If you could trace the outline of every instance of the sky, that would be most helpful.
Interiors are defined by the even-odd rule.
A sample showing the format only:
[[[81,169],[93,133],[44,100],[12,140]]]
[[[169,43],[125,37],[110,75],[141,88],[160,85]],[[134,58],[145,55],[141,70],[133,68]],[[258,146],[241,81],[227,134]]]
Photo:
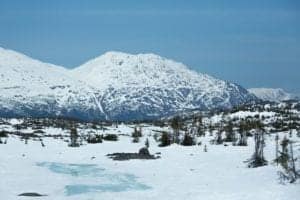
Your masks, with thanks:
[[[300,94],[300,0],[253,0],[249,1],[241,0],[171,0],[80,0],[65,1],[59,0],[0,0],[0,47],[12,49],[43,61],[71,68],[78,66],[90,59],[98,56],[108,51],[120,51],[130,53],[154,53],[183,63],[194,70],[212,75],[216,77],[237,83],[247,88],[254,87],[266,87],[283,88],[288,91]]]

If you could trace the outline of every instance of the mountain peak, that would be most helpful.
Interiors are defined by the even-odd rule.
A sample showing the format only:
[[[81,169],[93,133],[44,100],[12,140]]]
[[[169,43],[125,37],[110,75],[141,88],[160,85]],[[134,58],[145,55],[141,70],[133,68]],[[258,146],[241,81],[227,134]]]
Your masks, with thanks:
[[[282,101],[289,100],[297,98],[296,95],[294,95],[285,91],[284,89],[280,88],[251,88],[247,90],[256,96],[260,99],[267,101],[279,102]]]
[[[96,87],[101,88],[106,88],[111,86],[115,87],[119,87],[131,85],[158,85],[162,85],[168,77],[176,76],[180,74],[180,72],[193,74],[191,70],[188,70],[186,66],[180,63],[159,56],[154,54],[130,54],[119,52],[112,51],[104,54],[85,63],[77,68],[73,69],[71,73],[75,76],[81,80],[85,80],[88,78],[90,84]],[[184,80],[179,80],[181,76],[173,77],[175,81],[174,84],[180,81],[186,81]]]
[[[106,52],[102,55],[98,56],[100,57],[104,56],[105,57],[128,57],[126,58],[131,57],[136,57],[147,58],[145,57],[152,58],[157,58],[164,59],[164,58],[156,54],[152,53],[137,53],[139,54],[128,53],[120,51],[108,51]]]
[[[108,52],[103,55],[87,62],[77,68],[73,69],[71,73],[76,77],[97,89],[102,95],[102,103],[106,110],[107,115],[113,118],[118,118],[129,117],[133,115],[139,115],[143,113],[140,117],[147,118],[154,116],[161,116],[187,109],[227,108],[253,99],[253,95],[250,95],[246,90],[239,86],[189,69],[184,64],[153,54],[129,54],[118,52]]]
[[[97,67],[105,66],[108,67],[132,67],[137,66],[141,67],[146,65],[149,64],[157,63],[157,65],[161,65],[159,64],[166,61],[171,62],[171,61],[175,63],[175,62],[171,60],[152,53],[132,54],[116,51],[109,51],[105,53],[88,61],[82,65],[75,69],[76,70],[79,68],[89,68],[87,69],[91,71],[90,66]],[[176,62],[177,66],[180,63]],[[183,68],[183,66],[185,65],[181,64]]]
[[[60,66],[47,63],[41,61],[30,57],[19,52],[17,52],[13,50],[7,49],[0,47],[0,62],[1,72],[3,69],[3,71],[7,68],[13,68],[16,70],[20,70],[41,71],[58,71],[62,72],[67,73],[65,68]]]
[[[31,62],[35,60],[27,56],[18,52],[11,50],[0,47],[0,64],[3,65],[8,64],[12,64],[12,62],[28,61],[30,60]]]

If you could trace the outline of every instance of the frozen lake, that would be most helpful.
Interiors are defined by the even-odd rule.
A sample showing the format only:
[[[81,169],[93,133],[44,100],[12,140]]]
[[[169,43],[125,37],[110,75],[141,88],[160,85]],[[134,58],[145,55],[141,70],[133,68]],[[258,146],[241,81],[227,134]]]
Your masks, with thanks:
[[[137,177],[131,174],[125,173],[119,173],[111,172],[103,168],[98,167],[98,165],[92,164],[73,164],[53,162],[40,162],[36,165],[40,167],[45,167],[53,173],[61,174],[65,176],[69,176],[72,180],[72,184],[65,185],[64,189],[65,191],[65,195],[69,196],[87,193],[108,192],[120,192],[134,190],[145,190],[150,189],[150,187],[137,181]]]

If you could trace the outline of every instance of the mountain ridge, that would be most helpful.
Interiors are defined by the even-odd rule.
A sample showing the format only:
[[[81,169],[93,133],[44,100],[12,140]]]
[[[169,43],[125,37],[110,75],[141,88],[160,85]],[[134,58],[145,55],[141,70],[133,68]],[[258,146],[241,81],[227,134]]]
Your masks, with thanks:
[[[298,99],[300,98],[296,95],[291,93],[286,92],[284,89],[280,88],[252,88],[248,89],[248,91],[256,96],[260,99],[266,101],[281,102],[279,101],[294,100]]]
[[[183,64],[154,54],[130,54],[112,51],[95,58],[72,70],[68,70],[58,66],[36,60],[17,52],[0,48],[0,100],[1,104],[0,109],[1,113],[22,116],[57,116],[76,117],[91,120],[130,120],[153,119],[174,114],[180,111],[196,109],[204,110],[208,109],[232,107],[256,99],[245,89],[238,85],[193,71]]]

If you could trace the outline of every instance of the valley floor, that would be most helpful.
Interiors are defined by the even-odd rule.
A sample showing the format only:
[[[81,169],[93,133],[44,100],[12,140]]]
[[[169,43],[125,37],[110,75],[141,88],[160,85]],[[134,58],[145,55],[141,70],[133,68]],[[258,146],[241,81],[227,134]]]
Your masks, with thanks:
[[[6,144],[0,144],[0,200],[31,199],[27,197],[18,197],[19,193],[34,192],[47,195],[36,199],[54,200],[69,199],[75,200],[118,199],[132,199],[192,200],[198,199],[213,200],[295,200],[299,198],[300,192],[300,184],[280,184],[277,172],[281,169],[272,162],[275,156],[275,144],[274,135],[266,136],[265,158],[270,162],[267,166],[251,169],[243,162],[250,158],[253,152],[254,146],[252,137],[248,139],[249,145],[245,147],[217,145],[210,145],[209,140],[213,138],[209,136],[198,138],[202,145],[187,147],[176,145],[172,145],[168,147],[158,147],[157,143],[153,138],[153,129],[161,129],[156,127],[149,126],[143,128],[143,137],[139,143],[132,143],[132,138],[126,135],[120,136],[118,142],[111,142],[105,141],[100,144],[86,144],[77,148],[70,148],[65,141],[51,137],[44,137],[43,141],[46,147],[42,147],[41,142],[30,140],[25,144],[18,136],[10,135]],[[113,161],[105,155],[116,152],[137,152],[143,145],[147,136],[150,142],[150,153],[154,154],[160,152],[161,159],[149,160]],[[133,128],[122,124],[118,129],[110,129],[105,132],[131,134]],[[58,130],[50,129],[45,131],[54,135]],[[203,151],[205,143],[207,147],[207,152]],[[287,133],[280,133],[281,138]],[[294,140],[300,141],[295,135]]]

